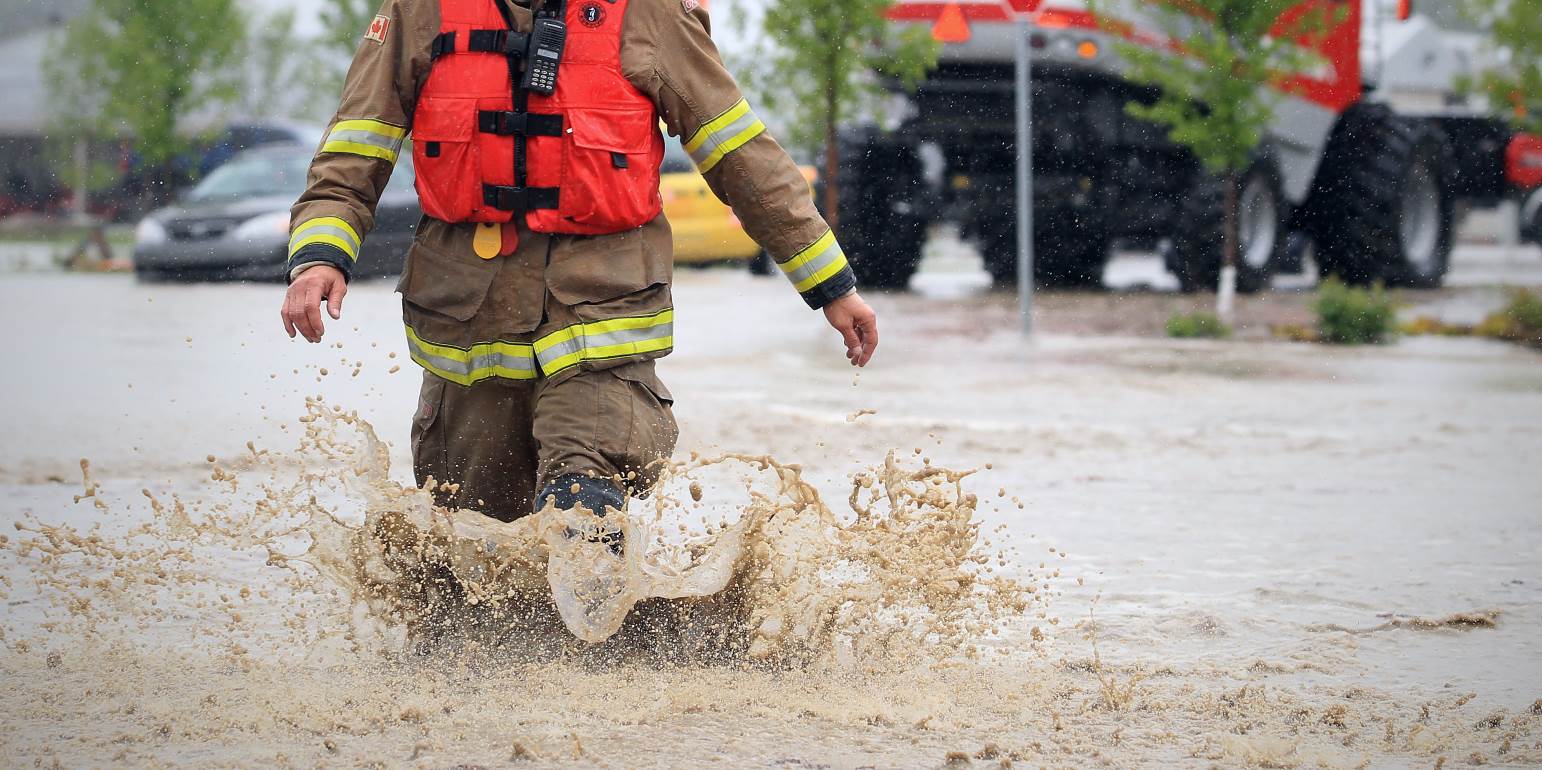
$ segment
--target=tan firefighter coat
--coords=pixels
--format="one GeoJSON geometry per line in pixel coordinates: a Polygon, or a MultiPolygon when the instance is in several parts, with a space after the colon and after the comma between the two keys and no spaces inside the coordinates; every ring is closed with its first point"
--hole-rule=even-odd
{"type": "MultiPolygon", "coordinates": [[[[554,377],[590,361],[598,365],[665,356],[673,345],[670,294],[673,240],[663,214],[638,229],[605,236],[542,235],[517,224],[517,247],[502,256],[483,258],[516,240],[498,227],[423,219],[400,282],[409,345],[414,360],[434,374],[465,386],[493,378],[515,380],[554,377]],[[566,323],[553,330],[554,307],[566,323]]],[[[708,14],[693,0],[632,0],[623,21],[621,60],[626,79],[652,100],[670,133],[679,136],[713,191],[732,208],[748,232],[777,262],[807,303],[816,309],[851,291],[856,281],[830,229],[815,209],[806,179],[748,105],[710,38],[708,14]]],[[[436,0],[387,0],[359,46],[335,117],[310,170],[307,189],[292,209],[291,277],[318,261],[334,264],[347,273],[372,225],[375,205],[410,134],[417,95],[430,72],[432,43],[441,26],[436,0]]],[[[517,28],[530,29],[531,11],[510,3],[517,28]]]]}

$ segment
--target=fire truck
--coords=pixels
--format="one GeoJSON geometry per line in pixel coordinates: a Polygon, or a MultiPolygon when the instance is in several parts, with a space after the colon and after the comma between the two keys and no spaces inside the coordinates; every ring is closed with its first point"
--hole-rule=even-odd
{"type": "MultiPolygon", "coordinates": [[[[1050,287],[1097,287],[1114,245],[1160,252],[1184,291],[1214,288],[1222,259],[1225,188],[1161,128],[1129,116],[1124,106],[1155,94],[1123,76],[1119,44],[1167,45],[1153,20],[1140,18],[1142,2],[1123,2],[1131,12],[1118,27],[1101,23],[1083,3],[1062,0],[901,0],[888,12],[893,25],[924,25],[943,43],[938,66],[913,94],[899,93],[896,125],[851,127],[840,135],[840,237],[861,281],[868,286],[903,288],[917,267],[929,226],[950,219],[980,250],[986,268],[999,284],[1016,281],[1014,58],[1017,13],[1031,13],[1035,282],[1050,287]]],[[[1306,0],[1334,6],[1334,24],[1305,43],[1315,64],[1271,87],[1275,117],[1240,184],[1238,289],[1256,292],[1278,273],[1299,271],[1308,252],[1321,271],[1355,283],[1435,288],[1446,275],[1456,226],[1466,211],[1513,200],[1522,204],[1522,227],[1542,229],[1542,138],[1520,133],[1450,85],[1485,54],[1476,35],[1455,36],[1398,0],[1306,0]]]]}

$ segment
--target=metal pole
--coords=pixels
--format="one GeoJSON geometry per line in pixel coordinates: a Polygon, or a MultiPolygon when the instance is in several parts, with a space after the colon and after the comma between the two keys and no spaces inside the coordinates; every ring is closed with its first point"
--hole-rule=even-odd
{"type": "Polygon", "coordinates": [[[1016,73],[1016,196],[1017,218],[1017,272],[1021,325],[1024,335],[1032,334],[1033,270],[1032,206],[1031,67],[1030,35],[1032,26],[1027,13],[1019,13],[1016,25],[1015,65],[1016,73]]]}

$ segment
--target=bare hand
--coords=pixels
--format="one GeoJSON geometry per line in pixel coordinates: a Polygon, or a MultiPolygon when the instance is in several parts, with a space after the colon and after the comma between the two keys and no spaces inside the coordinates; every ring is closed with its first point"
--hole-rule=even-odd
{"type": "Polygon", "coordinates": [[[878,332],[876,314],[857,293],[853,292],[823,307],[824,313],[830,325],[842,335],[847,348],[847,356],[852,365],[862,367],[870,360],[878,344],[878,332]]]}
{"type": "Polygon", "coordinates": [[[297,332],[310,342],[318,343],[325,332],[319,308],[321,303],[325,299],[329,313],[334,320],[340,320],[343,299],[347,292],[347,284],[342,272],[331,265],[319,264],[306,270],[289,286],[281,312],[285,330],[292,339],[297,332]]]}

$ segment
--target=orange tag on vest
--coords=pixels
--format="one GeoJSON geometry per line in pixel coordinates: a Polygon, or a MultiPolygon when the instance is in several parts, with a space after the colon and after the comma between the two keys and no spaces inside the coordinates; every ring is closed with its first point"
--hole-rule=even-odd
{"type": "Polygon", "coordinates": [[[483,259],[492,259],[499,255],[502,245],[502,235],[500,226],[496,223],[478,223],[473,240],[473,247],[476,255],[483,259]]]}

